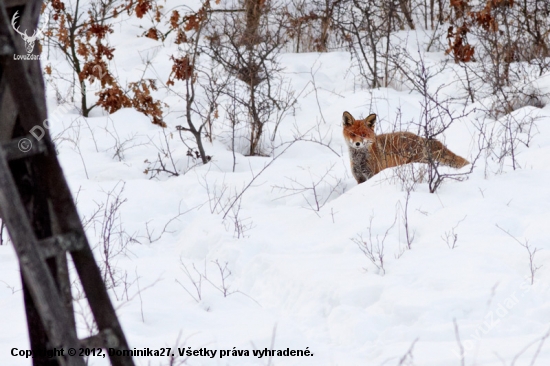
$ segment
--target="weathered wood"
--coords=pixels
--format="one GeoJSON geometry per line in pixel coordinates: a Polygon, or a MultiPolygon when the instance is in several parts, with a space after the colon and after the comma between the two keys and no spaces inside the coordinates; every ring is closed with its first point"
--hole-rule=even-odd
{"type": "MultiPolygon", "coordinates": [[[[71,287],[72,284],[70,278],[67,257],[67,252],[61,252],[55,256],[55,263],[57,274],[57,283],[59,291],[60,291],[61,299],[69,316],[69,321],[71,325],[71,328],[76,330],[76,326],[71,287]]],[[[64,234],[60,231],[55,214],[49,204],[53,238],[59,238],[63,242],[74,240],[80,242],[75,245],[77,249],[81,244],[85,244],[81,239],[70,233],[64,234]]],[[[61,245],[69,245],[61,243],[61,245]]]]}
{"type": "Polygon", "coordinates": [[[73,233],[66,234],[62,234],[58,235],[45,239],[39,241],[39,246],[41,251],[44,258],[50,258],[69,251],[77,251],[82,249],[86,246],[86,242],[80,235],[73,233]]]}
{"type": "MultiPolygon", "coordinates": [[[[124,350],[129,348],[110,300],[100,272],[88,243],[68,186],[56,156],[54,146],[47,129],[47,117],[42,76],[39,61],[12,60],[12,54],[26,54],[22,41],[14,35],[5,6],[19,5],[18,0],[0,1],[0,98],[0,130],[5,136],[15,129],[19,129],[17,136],[26,136],[38,126],[44,130],[44,135],[32,140],[34,146],[25,154],[16,141],[10,141],[0,146],[0,213],[9,231],[20,262],[25,285],[31,298],[31,308],[36,307],[47,334],[50,346],[74,347],[78,344],[87,344],[124,350]],[[48,238],[42,235],[37,238],[23,208],[6,161],[9,157],[13,162],[11,166],[23,163],[30,164],[40,192],[31,191],[32,195],[46,195],[51,218],[48,238]],[[66,257],[67,251],[71,256],[99,330],[97,335],[81,341],[76,340],[66,257]],[[11,113],[12,119],[4,118],[11,113]]],[[[30,29],[38,24],[41,0],[28,0],[20,18],[22,27],[30,29]]],[[[118,366],[133,366],[132,357],[111,357],[111,364],[118,366]]],[[[81,365],[83,361],[80,357],[57,358],[61,365],[81,365]]],[[[28,211],[27,216],[32,217],[28,211]]]]}
{"type": "MultiPolygon", "coordinates": [[[[65,313],[53,278],[46,264],[45,260],[36,249],[38,245],[33,229],[30,225],[16,186],[11,174],[3,149],[0,148],[0,214],[7,227],[20,263],[22,274],[28,287],[34,303],[39,313],[52,346],[78,347],[78,341],[75,334],[71,330],[70,323],[65,313]]],[[[85,365],[83,359],[75,357],[67,357],[59,360],[62,365],[85,365]]]]}
{"type": "MultiPolygon", "coordinates": [[[[51,348],[55,338],[50,337],[52,332],[64,331],[72,334],[73,342],[77,341],[72,304],[72,298],[67,302],[66,286],[70,284],[65,252],[46,261],[45,266],[50,278],[45,279],[51,291],[52,282],[58,291],[51,292],[49,296],[55,296],[57,304],[39,304],[44,301],[36,287],[41,285],[32,282],[34,276],[44,276],[41,272],[45,268],[38,269],[39,273],[29,274],[29,270],[21,263],[24,300],[31,348],[34,352],[51,348]],[[59,306],[59,302],[64,307],[53,310],[52,316],[56,316],[56,311],[67,316],[65,321],[61,320],[58,330],[48,329],[52,320],[44,318],[44,307],[59,306]]],[[[2,56],[2,79],[0,83],[0,141],[16,136],[23,136],[30,132],[20,125],[16,126],[19,113],[25,107],[15,101],[10,86],[10,78],[6,72],[9,68],[5,64],[14,63],[11,59],[16,52],[20,54],[21,47],[15,46],[13,34],[5,21],[0,25],[0,52],[2,56]]],[[[22,200],[27,202],[26,207],[27,214],[31,222],[27,224],[34,227],[34,234],[39,238],[51,237],[52,232],[48,202],[43,193],[35,188],[42,184],[37,181],[36,167],[32,167],[29,162],[18,161],[10,165],[14,179],[17,179],[22,200]],[[25,184],[34,186],[22,188],[25,184]]],[[[29,152],[28,157],[44,151],[44,144],[34,139],[30,139],[17,146],[8,143],[8,158],[12,160],[23,158],[22,154],[34,140],[34,144],[29,152]]],[[[34,357],[33,366],[51,366],[81,364],[83,360],[74,359],[68,360],[61,358],[34,357]]],[[[27,4],[20,23],[24,27],[32,24],[38,18],[36,10],[39,5],[35,2],[27,4]]],[[[38,85],[43,85],[41,75],[36,72],[40,67],[38,62],[20,63],[23,69],[22,76],[33,73],[40,77],[36,79],[38,85]]],[[[0,18],[7,14],[3,6],[0,6],[0,18]]],[[[55,337],[63,338],[63,346],[66,342],[64,334],[59,334],[55,337]]],[[[22,39],[16,41],[21,46],[22,39]]]]}
{"type": "Polygon", "coordinates": [[[12,7],[25,5],[28,1],[29,0],[3,0],[4,4],[5,7],[8,8],[12,7]]]}
{"type": "Polygon", "coordinates": [[[88,348],[119,348],[118,340],[114,333],[111,329],[104,329],[97,334],[80,340],[81,344],[81,347],[88,348]]]}
{"type": "MultiPolygon", "coordinates": [[[[33,229],[36,238],[46,238],[52,235],[50,215],[48,204],[46,197],[39,189],[40,183],[36,178],[36,169],[29,161],[18,160],[20,161],[14,161],[9,165],[14,181],[17,186],[26,214],[33,229]]],[[[35,352],[47,348],[49,343],[49,338],[39,312],[36,306],[26,279],[22,276],[23,297],[27,319],[27,325],[31,349],[35,352]]],[[[40,357],[33,357],[33,366],[60,366],[56,358],[40,357]]],[[[58,282],[59,278],[56,264],[54,260],[48,260],[46,264],[55,281],[58,282]]],[[[22,133],[20,126],[17,126],[11,133],[17,135],[22,133]]]]}
{"type": "MultiPolygon", "coordinates": [[[[47,183],[52,205],[60,232],[66,233],[71,232],[81,236],[86,244],[79,250],[70,253],[77,272],[99,330],[111,329],[119,345],[118,349],[125,350],[129,349],[123,332],[109,297],[98,266],[88,243],[68,186],[56,157],[54,147],[47,133],[43,140],[47,148],[47,153],[36,156],[37,163],[41,168],[43,178],[47,183]]],[[[111,357],[112,365],[121,366],[133,366],[134,364],[131,357],[111,357]]]]}
{"type": "MultiPolygon", "coordinates": [[[[46,146],[43,141],[38,141],[29,135],[25,137],[12,140],[1,145],[8,161],[10,161],[24,158],[28,158],[35,155],[44,153],[46,150],[46,146]],[[30,146],[28,151],[27,146],[30,146]]],[[[1,113],[0,116],[4,116],[1,113]]]]}
{"type": "MultiPolygon", "coordinates": [[[[0,143],[7,142],[11,137],[13,133],[13,128],[15,124],[17,116],[17,110],[16,106],[14,102],[5,78],[0,81],[0,114],[2,121],[0,124],[0,143]]],[[[2,48],[0,44],[0,49],[2,48]]]]}

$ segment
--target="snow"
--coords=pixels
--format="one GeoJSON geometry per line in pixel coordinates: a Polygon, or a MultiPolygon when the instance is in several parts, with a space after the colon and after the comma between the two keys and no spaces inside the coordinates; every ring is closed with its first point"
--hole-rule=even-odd
{"type": "MultiPolygon", "coordinates": [[[[508,365],[528,346],[514,364],[528,366],[537,351],[536,365],[550,364],[550,341],[537,350],[550,322],[550,273],[545,263],[549,262],[550,178],[550,105],[540,109],[527,106],[513,113],[536,115],[537,132],[528,148],[520,144],[517,157],[522,169],[512,169],[509,161],[500,169],[494,161],[479,159],[472,174],[464,181],[446,181],[435,194],[430,194],[427,183],[419,183],[410,195],[407,211],[408,224],[414,237],[409,251],[403,222],[407,194],[395,176],[395,169],[388,169],[359,186],[350,173],[347,148],[341,136],[341,113],[347,110],[356,117],[378,113],[377,133],[388,132],[401,110],[403,129],[415,130],[411,122],[419,119],[421,96],[409,90],[360,90],[350,72],[351,58],[346,51],[324,54],[285,54],[280,58],[295,91],[303,90],[295,113],[286,117],[280,127],[279,141],[289,141],[298,129],[303,132],[313,128],[331,148],[307,141],[297,142],[283,152],[284,146],[274,150],[277,158],[237,156],[235,172],[231,147],[218,139],[204,146],[213,159],[210,164],[193,166],[174,126],[181,124],[182,102],[173,96],[163,96],[171,112],[165,132],[150,123],[148,117],[128,108],[109,115],[97,110],[85,120],[67,105],[57,106],[52,89],[47,89],[50,115],[63,108],[51,122],[51,133],[56,139],[60,160],[82,217],[89,218],[101,203],[108,207],[107,192],[123,197],[117,223],[132,240],[114,259],[113,266],[127,279],[109,291],[131,348],[141,349],[182,348],[218,350],[217,357],[188,357],[187,365],[397,365],[412,346],[414,364],[428,366],[461,365],[455,322],[464,351],[465,365],[508,365]],[[160,175],[154,180],[144,173],[147,162],[157,159],[157,146],[165,146],[169,142],[179,176],[160,175]],[[384,273],[376,269],[352,239],[361,235],[381,239],[395,221],[384,242],[384,273]],[[312,357],[253,357],[252,350],[311,350],[312,357]],[[324,205],[316,212],[312,191],[291,195],[289,189],[319,181],[328,171],[317,192],[324,205]],[[529,254],[514,238],[537,249],[534,264],[540,267],[531,285],[529,254]],[[219,358],[220,351],[249,350],[250,357],[227,356],[219,358]],[[447,245],[444,237],[454,231],[458,236],[454,250],[447,245]],[[231,210],[227,205],[254,179],[231,210]],[[235,231],[235,213],[242,230],[235,231]],[[193,286],[202,278],[199,291],[193,286]],[[115,150],[124,143],[121,155],[115,150]]],[[[0,333],[0,365],[29,365],[29,360],[9,355],[12,348],[29,349],[17,259],[10,244],[0,248],[0,310],[4,332],[0,333]]],[[[462,118],[445,133],[444,141],[452,151],[469,159],[476,155],[475,113],[462,118]]],[[[117,69],[121,77],[131,79],[141,74],[142,66],[138,54],[154,47],[154,42],[141,38],[129,41],[115,51],[125,59],[117,69]]],[[[170,47],[153,52],[152,62],[166,80],[169,68],[168,56],[176,50],[170,47]]],[[[86,231],[99,263],[103,258],[99,247],[101,223],[89,223],[86,231]]],[[[168,365],[168,357],[135,357],[136,365],[168,365]]],[[[448,68],[432,80],[433,88],[456,77],[456,73],[448,68]]],[[[89,335],[85,310],[78,310],[77,319],[80,337],[89,335]]],[[[429,64],[436,65],[446,58],[441,52],[423,53],[429,64]]],[[[90,365],[107,365],[107,359],[90,357],[90,365]]],[[[542,87],[550,87],[547,74],[536,81],[542,87]]],[[[460,87],[453,84],[444,94],[458,93],[460,87]]]]}

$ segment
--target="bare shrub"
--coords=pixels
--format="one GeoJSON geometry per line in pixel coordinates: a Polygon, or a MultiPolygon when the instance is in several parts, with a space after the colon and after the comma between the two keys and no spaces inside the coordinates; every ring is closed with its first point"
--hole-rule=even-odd
{"type": "Polygon", "coordinates": [[[402,29],[407,25],[410,29],[416,29],[411,14],[411,2],[407,0],[396,0],[381,2],[370,0],[365,2],[353,0],[345,0],[338,4],[335,14],[338,30],[347,44],[365,85],[370,88],[385,87],[391,84],[395,71],[389,61],[389,56],[392,45],[392,32],[402,29]]]}
{"type": "Polygon", "coordinates": [[[464,347],[460,338],[459,328],[455,317],[453,319],[455,333],[455,337],[460,353],[460,358],[461,366],[465,366],[465,351],[464,347]]]}
{"type": "Polygon", "coordinates": [[[154,243],[158,241],[166,234],[171,234],[175,232],[167,229],[174,221],[179,221],[180,217],[195,209],[200,206],[196,206],[191,208],[183,212],[182,213],[181,208],[182,200],[178,207],[178,213],[167,221],[162,228],[159,234],[155,234],[155,229],[150,229],[149,226],[150,221],[146,222],[145,227],[146,225],[146,238],[150,244],[154,243]]]}
{"type": "Polygon", "coordinates": [[[181,267],[182,265],[182,270],[192,286],[191,291],[187,286],[183,284],[177,279],[175,281],[182,287],[184,291],[190,295],[195,302],[199,303],[202,299],[202,275],[196,268],[193,262],[193,265],[192,263],[193,273],[188,268],[183,262],[180,258],[181,267]]]}
{"type": "Polygon", "coordinates": [[[444,242],[445,240],[445,242],[449,248],[449,249],[453,249],[457,247],[458,235],[459,234],[454,231],[457,229],[461,222],[462,222],[466,219],[466,215],[464,218],[458,221],[456,225],[452,227],[449,231],[445,231],[444,236],[441,237],[444,242]]]}
{"type": "MultiPolygon", "coordinates": [[[[208,68],[201,66],[204,62],[208,61],[201,56],[204,51],[202,44],[204,33],[211,17],[212,11],[209,0],[204,0],[199,9],[195,11],[189,10],[181,16],[177,10],[173,11],[170,19],[171,31],[177,32],[175,43],[178,44],[178,53],[177,57],[172,56],[173,65],[171,73],[166,85],[170,92],[180,96],[185,102],[185,112],[184,116],[185,124],[177,126],[180,136],[184,141],[181,132],[185,132],[192,135],[200,159],[203,164],[207,164],[212,157],[207,155],[204,148],[203,137],[207,137],[212,143],[213,135],[213,124],[219,115],[218,99],[222,94],[228,81],[226,76],[221,75],[219,68],[214,65],[208,68]],[[185,86],[184,93],[179,93],[173,87],[177,81],[185,86]]],[[[195,148],[189,148],[190,152],[195,148]]]]}
{"type": "Polygon", "coordinates": [[[249,218],[243,218],[241,215],[242,203],[242,199],[245,194],[254,184],[263,173],[280,157],[286,153],[286,151],[296,143],[302,140],[309,132],[295,136],[292,140],[283,143],[277,146],[273,145],[272,149],[275,153],[272,158],[264,164],[262,168],[257,171],[250,170],[252,177],[240,187],[232,187],[224,183],[218,184],[215,181],[212,187],[206,175],[198,182],[205,189],[208,196],[208,204],[211,213],[222,215],[222,220],[226,223],[231,223],[226,227],[233,226],[235,237],[240,238],[245,236],[246,231],[250,230],[253,225],[249,218]]]}
{"type": "Polygon", "coordinates": [[[108,289],[114,289],[120,285],[125,283],[125,289],[121,289],[123,293],[127,291],[127,273],[117,266],[118,257],[128,255],[128,245],[131,243],[138,243],[137,237],[137,233],[128,233],[123,225],[120,210],[121,206],[127,201],[123,196],[125,182],[120,182],[111,189],[105,192],[106,196],[103,202],[96,203],[96,209],[89,217],[82,219],[88,231],[93,231],[96,238],[96,242],[91,248],[97,250],[100,256],[99,266],[103,279],[108,289]]]}
{"type": "Polygon", "coordinates": [[[384,261],[384,244],[388,234],[395,225],[397,221],[397,214],[391,226],[384,232],[383,236],[377,234],[373,239],[372,224],[375,215],[370,215],[369,224],[367,228],[368,236],[364,236],[360,233],[356,237],[351,239],[359,248],[372,264],[374,264],[379,271],[383,275],[385,274],[384,261]]]}
{"type": "Polygon", "coordinates": [[[251,185],[243,186],[242,190],[230,187],[223,182],[219,185],[216,180],[212,186],[204,175],[199,183],[205,188],[208,198],[208,203],[211,214],[223,214],[222,220],[228,232],[233,227],[233,233],[235,238],[245,238],[247,232],[253,228],[253,223],[250,217],[242,217],[242,199],[244,194],[251,185]]]}
{"type": "MultiPolygon", "coordinates": [[[[268,122],[275,122],[275,127],[296,102],[289,81],[285,79],[277,57],[286,42],[285,17],[282,7],[275,1],[266,1],[246,0],[244,4],[244,12],[240,11],[237,4],[223,12],[212,16],[207,34],[208,43],[204,51],[217,63],[222,66],[231,79],[223,93],[231,100],[235,100],[236,104],[228,103],[244,113],[244,120],[248,130],[246,155],[268,155],[262,146],[262,137],[268,126],[268,122]]],[[[232,125],[236,125],[235,121],[231,121],[232,125]]]]}
{"type": "Polygon", "coordinates": [[[528,239],[523,242],[518,239],[514,236],[508,231],[504,229],[497,224],[494,225],[509,236],[513,239],[519,244],[526,249],[529,259],[529,269],[530,273],[531,285],[533,285],[534,281],[535,274],[537,270],[541,268],[541,266],[537,266],[534,261],[535,261],[535,256],[539,248],[533,248],[530,245],[528,239]]]}
{"type": "Polygon", "coordinates": [[[203,284],[206,283],[210,284],[213,288],[221,293],[224,298],[236,293],[239,293],[255,301],[247,295],[237,289],[233,289],[229,279],[231,278],[232,274],[231,270],[228,267],[228,262],[220,262],[217,258],[209,262],[205,261],[202,269],[199,269],[193,262],[190,269],[184,262],[182,258],[180,258],[181,267],[187,279],[188,284],[183,283],[177,279],[175,280],[182,288],[186,293],[190,295],[195,302],[200,303],[203,298],[203,284]],[[209,275],[208,267],[214,267],[214,271],[216,274],[212,276],[209,275]]]}
{"type": "Polygon", "coordinates": [[[486,176],[489,171],[488,161],[496,162],[497,166],[493,173],[498,174],[502,173],[506,166],[511,166],[513,170],[520,169],[521,165],[518,159],[521,151],[521,145],[527,148],[531,147],[532,139],[539,133],[536,124],[538,117],[534,117],[532,112],[525,113],[519,112],[504,115],[496,120],[492,120],[484,118],[476,120],[474,125],[479,134],[479,141],[480,149],[484,151],[484,155],[486,163],[486,176]]]}
{"type": "Polygon", "coordinates": [[[415,235],[415,231],[410,227],[409,216],[409,204],[412,188],[411,188],[406,191],[405,205],[403,207],[400,200],[397,205],[399,211],[401,211],[401,217],[403,221],[403,225],[405,232],[405,237],[408,250],[412,249],[412,244],[414,241],[415,235]]]}
{"type": "Polygon", "coordinates": [[[502,1],[488,1],[471,10],[469,14],[472,25],[472,31],[479,40],[477,48],[480,60],[486,61],[480,64],[487,67],[483,75],[490,82],[494,89],[500,89],[521,78],[519,70],[514,70],[514,66],[521,62],[525,62],[538,68],[538,76],[542,75],[549,66],[547,58],[550,54],[548,35],[550,31],[550,22],[548,18],[550,10],[546,2],[539,0],[526,0],[518,2],[502,1]]]}
{"type": "Polygon", "coordinates": [[[523,354],[533,346],[538,345],[528,366],[534,366],[546,341],[550,336],[550,328],[545,334],[540,337],[529,343],[525,346],[515,355],[510,364],[510,366],[515,366],[517,361],[520,359],[523,354]]]}
{"type": "MultiPolygon", "coordinates": [[[[161,366],[179,366],[187,364],[187,360],[191,357],[189,356],[185,356],[187,357],[181,356],[180,357],[179,352],[174,352],[169,356],[168,361],[166,365],[162,363],[161,366]]],[[[186,345],[188,339],[181,341],[181,336],[181,332],[180,332],[172,348],[172,349],[176,350],[177,349],[184,349],[186,345]]]]}
{"type": "MultiPolygon", "coordinates": [[[[144,171],[144,174],[150,175],[150,179],[154,179],[158,177],[162,174],[166,174],[169,176],[179,176],[180,173],[176,165],[176,161],[174,157],[174,152],[170,142],[173,138],[173,133],[168,133],[164,129],[159,136],[158,143],[151,138],[150,141],[157,151],[157,157],[153,160],[147,159],[144,161],[147,166],[144,171]]],[[[194,159],[193,154],[189,158],[194,159]]]]}
{"type": "Polygon", "coordinates": [[[399,359],[399,364],[398,362],[397,366],[413,366],[414,364],[414,360],[413,353],[414,347],[416,344],[418,340],[418,338],[416,338],[411,344],[409,348],[405,354],[399,359]]]}
{"type": "Polygon", "coordinates": [[[323,174],[319,175],[312,173],[310,169],[307,169],[310,178],[307,183],[296,178],[286,178],[290,181],[289,186],[272,185],[272,191],[277,190],[284,193],[279,199],[296,195],[301,195],[306,203],[305,208],[311,210],[317,214],[334,195],[339,192],[343,193],[345,189],[345,185],[342,178],[336,177],[333,173],[334,167],[337,163],[333,163],[323,174]]]}
{"type": "MultiPolygon", "coordinates": [[[[478,61],[465,68],[467,77],[473,76],[483,82],[482,94],[493,96],[493,104],[489,109],[492,117],[496,118],[526,105],[538,106],[544,103],[538,92],[529,83],[543,74],[550,66],[548,45],[550,30],[550,23],[548,16],[550,9],[539,0],[527,0],[518,2],[498,0],[471,4],[467,1],[455,1],[450,4],[454,11],[450,19],[452,25],[448,32],[449,48],[447,52],[453,54],[455,62],[464,64],[470,61],[478,61]],[[468,43],[468,33],[475,37],[475,44],[468,43]]],[[[470,95],[473,103],[474,92],[469,79],[468,86],[470,95]]]]}
{"type": "MultiPolygon", "coordinates": [[[[126,135],[126,136],[119,134],[116,125],[111,117],[107,117],[105,126],[101,128],[112,140],[113,145],[105,151],[112,153],[112,158],[117,160],[121,162],[125,160],[125,155],[127,151],[132,149],[138,147],[146,145],[146,143],[139,142],[140,133],[133,131],[126,135]]],[[[95,139],[93,131],[86,120],[84,120],[92,134],[95,143],[95,139]]],[[[96,144],[96,151],[99,151],[96,144]]]]}
{"type": "Polygon", "coordinates": [[[330,49],[338,48],[338,44],[341,40],[337,32],[334,31],[336,18],[336,9],[344,0],[315,0],[311,1],[299,0],[292,0],[285,6],[285,13],[287,17],[287,34],[292,40],[293,45],[292,50],[297,53],[302,52],[326,52],[330,49]]]}
{"type": "MultiPolygon", "coordinates": [[[[228,223],[229,226],[233,227],[234,237],[239,239],[247,237],[246,233],[254,227],[253,223],[250,217],[242,217],[241,213],[242,205],[242,196],[236,199],[236,203],[232,205],[226,215],[223,223],[228,223]]],[[[237,193],[236,191],[233,197],[236,197],[237,193]]]]}
{"type": "Polygon", "coordinates": [[[462,173],[450,173],[442,171],[437,154],[443,154],[445,147],[437,140],[444,137],[444,133],[456,122],[470,114],[465,108],[457,110],[455,102],[451,96],[444,97],[444,89],[447,85],[441,83],[434,91],[430,84],[433,78],[446,67],[446,63],[433,66],[427,66],[420,51],[417,58],[396,46],[391,57],[394,65],[405,75],[413,90],[419,93],[421,97],[420,106],[420,119],[412,124],[417,126],[417,134],[424,138],[424,144],[425,160],[427,164],[427,180],[430,193],[434,193],[445,180],[463,180],[473,171],[475,164],[481,153],[480,150],[471,162],[469,171],[462,173]]]}

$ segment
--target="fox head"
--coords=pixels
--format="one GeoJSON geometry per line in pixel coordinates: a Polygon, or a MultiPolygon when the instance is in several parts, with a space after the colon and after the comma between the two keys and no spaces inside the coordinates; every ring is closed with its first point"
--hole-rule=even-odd
{"type": "Polygon", "coordinates": [[[353,116],[347,111],[343,113],[343,134],[347,144],[350,148],[359,149],[364,148],[375,142],[375,134],[374,129],[376,121],[376,114],[371,114],[366,118],[362,120],[355,120],[353,116]]]}

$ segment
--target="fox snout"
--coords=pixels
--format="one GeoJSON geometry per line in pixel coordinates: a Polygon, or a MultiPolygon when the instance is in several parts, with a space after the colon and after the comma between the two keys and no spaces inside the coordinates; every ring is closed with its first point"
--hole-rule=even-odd
{"type": "Polygon", "coordinates": [[[360,141],[354,140],[349,141],[349,146],[352,148],[357,149],[361,149],[368,146],[368,145],[372,143],[372,142],[366,139],[362,140],[358,140],[360,141]]]}
{"type": "Polygon", "coordinates": [[[360,141],[356,141],[352,143],[352,147],[357,148],[362,148],[364,145],[364,143],[360,141]]]}

